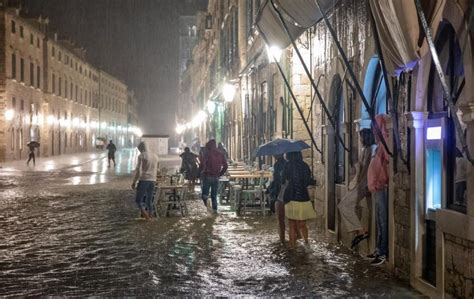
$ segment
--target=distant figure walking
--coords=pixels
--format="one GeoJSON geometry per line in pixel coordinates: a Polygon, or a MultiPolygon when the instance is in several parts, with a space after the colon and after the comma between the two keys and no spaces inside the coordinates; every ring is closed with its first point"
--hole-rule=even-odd
{"type": "Polygon", "coordinates": [[[33,161],[33,166],[35,166],[35,148],[37,147],[32,144],[34,143],[30,143],[26,146],[28,146],[29,152],[29,157],[27,163],[27,165],[28,167],[31,160],[33,161]]]}
{"type": "Polygon", "coordinates": [[[206,145],[206,147],[202,157],[201,167],[202,191],[202,198],[204,203],[208,208],[208,204],[209,190],[211,194],[212,205],[212,209],[215,215],[217,212],[217,195],[219,183],[219,177],[223,175],[226,171],[228,167],[227,162],[222,153],[217,149],[215,140],[211,139],[206,145]]]}
{"type": "Polygon", "coordinates": [[[304,162],[301,152],[289,152],[286,155],[288,161],[284,167],[282,178],[282,188],[285,188],[283,198],[285,206],[285,214],[289,221],[289,245],[290,249],[294,249],[296,246],[296,242],[298,231],[301,233],[307,246],[309,245],[308,233],[308,229],[306,225],[306,220],[317,218],[307,190],[308,186],[314,184],[309,166],[304,162]]]}
{"type": "Polygon", "coordinates": [[[108,151],[108,167],[110,167],[110,161],[112,160],[114,164],[114,166],[116,165],[115,158],[115,153],[117,149],[115,145],[111,139],[109,142],[109,143],[106,148],[108,151]]]}
{"type": "Polygon", "coordinates": [[[147,152],[145,144],[142,141],[137,147],[140,152],[138,157],[135,175],[131,186],[133,190],[136,190],[136,203],[140,211],[142,217],[149,220],[153,217],[153,193],[157,176],[158,162],[158,157],[154,154],[147,152]],[[138,185],[136,184],[138,180],[138,185]]]}
{"type": "Polygon", "coordinates": [[[189,147],[185,147],[183,152],[180,156],[182,160],[181,169],[180,167],[180,172],[184,174],[186,181],[187,179],[190,183],[190,189],[193,193],[194,192],[195,182],[196,180],[199,176],[199,168],[198,155],[195,154],[191,152],[189,147]]]}

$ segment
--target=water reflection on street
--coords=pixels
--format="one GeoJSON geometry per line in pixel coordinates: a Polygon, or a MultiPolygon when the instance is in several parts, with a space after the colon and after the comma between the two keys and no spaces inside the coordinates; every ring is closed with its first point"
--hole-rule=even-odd
{"type": "MultiPolygon", "coordinates": [[[[194,200],[189,201],[190,216],[163,218],[150,223],[137,219],[133,190],[129,190],[136,152],[124,151],[117,158],[117,166],[108,168],[106,159],[96,159],[84,164],[73,163],[61,169],[53,167],[51,171],[0,171],[0,295],[25,296],[57,295],[68,296],[204,296],[208,295],[229,296],[242,295],[265,296],[311,296],[320,295],[343,296],[381,296],[408,297],[416,295],[379,269],[369,268],[367,263],[344,249],[319,241],[313,229],[311,234],[312,242],[310,252],[300,246],[296,252],[289,252],[279,244],[275,229],[275,218],[266,216],[237,217],[229,207],[222,206],[218,216],[209,215],[200,201],[194,200]]],[[[176,166],[178,161],[166,162],[176,166]]]]}

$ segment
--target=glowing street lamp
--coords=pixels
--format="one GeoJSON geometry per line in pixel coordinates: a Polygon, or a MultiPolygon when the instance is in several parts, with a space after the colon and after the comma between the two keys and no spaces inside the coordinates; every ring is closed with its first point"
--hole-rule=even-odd
{"type": "Polygon", "coordinates": [[[13,120],[15,113],[13,109],[9,109],[5,111],[5,118],[8,122],[9,121],[13,120]]]}
{"type": "Polygon", "coordinates": [[[191,122],[191,126],[194,128],[198,127],[201,123],[205,121],[207,117],[207,115],[203,110],[199,111],[195,117],[194,116],[191,122]]]}
{"type": "Polygon", "coordinates": [[[74,127],[78,127],[80,123],[78,118],[74,118],[72,121],[73,128],[74,127]]]}
{"type": "Polygon", "coordinates": [[[222,93],[223,91],[223,95],[226,102],[232,102],[234,98],[236,91],[236,89],[234,85],[233,84],[225,83],[224,82],[222,93]]]}
{"type": "Polygon", "coordinates": [[[207,109],[210,114],[213,114],[215,111],[216,107],[216,103],[213,101],[209,100],[207,103],[207,109]]]}
{"type": "Polygon", "coordinates": [[[176,128],[176,133],[180,135],[180,134],[184,133],[186,129],[186,125],[182,124],[178,124],[176,128]]]}
{"type": "Polygon", "coordinates": [[[141,129],[139,128],[135,128],[135,133],[138,137],[142,137],[143,134],[141,129]]]}
{"type": "Polygon", "coordinates": [[[276,46],[266,46],[266,49],[268,57],[271,62],[277,62],[280,60],[283,50],[276,46]]]}

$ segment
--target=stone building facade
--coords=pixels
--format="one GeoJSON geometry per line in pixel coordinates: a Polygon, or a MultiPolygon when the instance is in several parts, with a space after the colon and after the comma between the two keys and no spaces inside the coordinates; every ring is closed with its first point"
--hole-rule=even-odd
{"type": "Polygon", "coordinates": [[[27,142],[36,141],[40,143],[37,154],[41,156],[51,156],[63,154],[89,151],[95,148],[98,138],[115,140],[119,146],[126,146],[125,137],[136,132],[137,118],[128,118],[129,111],[128,98],[128,88],[122,81],[90,64],[85,57],[85,50],[68,40],[58,39],[58,34],[49,32],[49,20],[44,18],[29,18],[23,15],[21,10],[3,6],[1,12],[0,39],[2,52],[0,56],[2,67],[0,86],[1,97],[0,102],[0,161],[25,159],[28,155],[27,142]]]}
{"type": "MultiPolygon", "coordinates": [[[[456,133],[453,116],[447,106],[429,48],[421,32],[413,60],[394,69],[397,45],[390,44],[391,35],[383,31],[383,18],[371,20],[378,6],[391,1],[339,1],[328,6],[328,19],[354,73],[353,79],[325,22],[321,19],[297,36],[296,45],[334,122],[330,121],[293,46],[283,49],[279,64],[303,112],[303,118],[296,108],[274,61],[268,58],[264,38],[256,29],[255,22],[262,10],[271,7],[271,1],[210,1],[206,15],[202,19],[212,20],[212,26],[198,27],[198,42],[193,51],[193,65],[189,74],[194,113],[206,110],[207,118],[193,124],[192,118],[182,125],[187,128],[184,134],[197,135],[203,140],[214,137],[226,145],[233,160],[251,160],[254,149],[260,144],[278,137],[301,139],[312,145],[312,150],[304,152],[305,159],[311,166],[317,185],[312,191],[314,206],[318,216],[314,223],[320,234],[332,241],[350,245],[353,234],[348,232],[341,220],[337,205],[347,192],[361,148],[358,131],[371,127],[371,118],[361,99],[365,97],[376,114],[384,114],[389,132],[387,145],[391,155],[389,167],[389,255],[386,268],[421,292],[433,297],[469,298],[473,296],[474,191],[474,169],[462,147],[463,138],[470,152],[474,152],[474,100],[472,96],[473,51],[472,6],[468,0],[430,1],[433,11],[426,12],[441,65],[456,101],[454,105],[463,133],[456,133]],[[225,83],[236,87],[232,101],[225,101],[225,83]],[[390,70],[385,73],[382,66],[386,64],[390,70]],[[376,36],[381,43],[380,54],[376,36]],[[305,121],[311,130],[306,130],[305,121]]],[[[357,248],[362,256],[374,250],[376,237],[375,220],[375,199],[366,197],[355,208],[371,237],[357,248]]],[[[397,22],[411,22],[418,25],[418,17],[412,0],[403,7],[410,7],[393,23],[403,29],[397,22]]],[[[261,163],[272,163],[268,158],[261,163]]]]}

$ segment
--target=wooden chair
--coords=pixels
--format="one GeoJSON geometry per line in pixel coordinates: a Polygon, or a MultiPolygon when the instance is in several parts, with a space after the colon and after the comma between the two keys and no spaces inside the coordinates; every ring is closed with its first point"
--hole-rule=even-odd
{"type": "Polygon", "coordinates": [[[240,196],[240,201],[237,210],[239,216],[243,213],[250,212],[261,212],[265,217],[266,213],[266,200],[264,194],[264,177],[257,179],[258,183],[252,188],[242,189],[240,196]]]}
{"type": "Polygon", "coordinates": [[[181,216],[184,216],[188,214],[187,204],[186,204],[185,200],[187,193],[184,186],[164,186],[162,187],[158,186],[157,196],[155,203],[155,208],[157,213],[160,217],[165,216],[169,217],[172,210],[176,210],[180,212],[181,216]]]}

